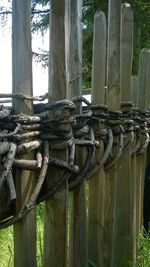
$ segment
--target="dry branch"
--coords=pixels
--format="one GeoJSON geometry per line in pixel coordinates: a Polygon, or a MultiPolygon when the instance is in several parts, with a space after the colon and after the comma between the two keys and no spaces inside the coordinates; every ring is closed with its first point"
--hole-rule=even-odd
{"type": "Polygon", "coordinates": [[[0,155],[5,154],[10,148],[10,143],[6,141],[0,141],[0,155]]]}
{"type": "Polygon", "coordinates": [[[21,159],[14,159],[13,164],[15,167],[26,170],[36,170],[38,168],[38,164],[37,160],[33,160],[21,159]]]}
{"type": "Polygon", "coordinates": [[[17,153],[26,153],[24,152],[29,153],[34,150],[35,150],[41,146],[42,142],[41,140],[36,140],[34,141],[33,141],[25,143],[20,144],[17,148],[17,153]]]}
{"type": "Polygon", "coordinates": [[[16,98],[25,100],[36,101],[42,101],[48,98],[48,94],[46,93],[45,95],[41,96],[35,96],[35,97],[24,95],[20,93],[16,94],[0,94],[0,98],[16,98]]]}
{"type": "Polygon", "coordinates": [[[16,199],[16,192],[13,178],[12,173],[10,170],[6,178],[6,181],[7,193],[8,191],[7,196],[7,201],[8,203],[11,202],[11,201],[16,199]]]}
{"type": "Polygon", "coordinates": [[[0,175],[0,187],[2,186],[11,169],[13,164],[13,162],[16,152],[17,145],[14,143],[10,143],[10,149],[5,159],[5,161],[3,165],[2,171],[0,175]]]}

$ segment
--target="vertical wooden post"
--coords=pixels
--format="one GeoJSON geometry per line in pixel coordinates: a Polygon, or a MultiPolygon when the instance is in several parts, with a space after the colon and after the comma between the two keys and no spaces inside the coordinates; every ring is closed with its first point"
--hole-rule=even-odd
{"type": "Polygon", "coordinates": [[[94,19],[94,23],[93,42],[93,54],[92,73],[92,96],[91,94],[93,104],[105,104],[105,90],[106,70],[106,21],[105,14],[101,11],[97,11],[95,14],[94,19]]]}
{"type": "MultiPolygon", "coordinates": [[[[139,62],[138,83],[138,90],[139,98],[138,105],[141,111],[149,108],[150,106],[149,102],[150,96],[150,92],[149,94],[150,88],[150,50],[148,49],[143,49],[140,54],[139,62]]],[[[136,161],[137,159],[137,168],[138,168],[136,180],[137,182],[136,193],[137,191],[136,204],[136,217],[137,225],[136,223],[137,229],[137,238],[138,238],[140,230],[141,230],[142,223],[143,209],[143,197],[144,183],[144,179],[146,160],[146,153],[145,151],[142,155],[138,155],[136,161]]]]}
{"type": "MultiPolygon", "coordinates": [[[[81,24],[82,10],[82,0],[70,0],[70,9],[69,38],[68,65],[69,76],[68,93],[69,98],[82,95],[82,28],[81,24]]],[[[88,239],[87,232],[87,212],[86,189],[86,183],[85,181],[75,189],[73,193],[73,200],[74,216],[72,229],[73,235],[73,249],[72,253],[73,255],[73,259],[69,266],[77,267],[87,266],[88,262],[87,249],[87,237],[88,239]]],[[[76,147],[76,164],[81,168],[83,164],[84,159],[84,155],[85,149],[76,147]]],[[[82,108],[77,106],[80,110],[82,108]]]]}
{"type": "Polygon", "coordinates": [[[150,91],[150,82],[149,84],[150,78],[150,74],[149,76],[150,70],[150,49],[148,49],[144,48],[141,52],[139,60],[139,65],[138,80],[138,84],[139,100],[138,104],[140,109],[142,110],[149,109],[150,107],[149,99],[150,91]]]}
{"type": "MultiPolygon", "coordinates": [[[[136,219],[136,206],[137,186],[136,188],[137,180],[137,168],[136,153],[133,153],[131,157],[131,189],[132,187],[131,196],[131,210],[132,214],[131,219],[131,245],[132,259],[133,263],[135,263],[137,258],[137,238],[136,219]]],[[[138,105],[138,77],[136,76],[132,76],[131,79],[131,100],[136,108],[138,105]]]]}
{"type": "MultiPolygon", "coordinates": [[[[128,150],[121,156],[117,163],[116,175],[115,196],[114,222],[113,237],[113,242],[112,257],[111,266],[122,266],[126,264],[131,257],[131,202],[131,148],[132,147],[128,146],[128,150]]],[[[121,99],[123,106],[124,110],[127,112],[131,111],[131,106],[129,106],[129,102],[131,99],[130,94],[131,96],[131,83],[132,65],[133,43],[133,12],[130,5],[125,3],[126,4],[122,4],[121,13],[121,69],[120,67],[121,73],[121,99]]],[[[125,133],[124,143],[130,142],[131,137],[129,133],[125,133]]]]}
{"type": "MultiPolygon", "coordinates": [[[[121,4],[121,0],[109,0],[108,11],[108,40],[107,63],[107,87],[108,91],[107,102],[109,110],[115,111],[120,109],[120,24],[121,4]]],[[[116,163],[111,169],[109,169],[105,172],[107,193],[107,204],[105,217],[104,232],[104,241],[105,250],[104,254],[105,260],[105,266],[111,266],[112,242],[113,237],[114,233],[113,231],[114,227],[113,228],[114,222],[114,204],[116,191],[115,187],[116,181],[116,163]]]]}
{"type": "MultiPolygon", "coordinates": [[[[67,243],[66,238],[67,204],[67,200],[68,182],[66,181],[62,187],[57,190],[57,191],[50,199],[46,200],[45,216],[44,229],[44,267],[54,267],[59,266],[66,267],[67,255],[66,251],[67,249],[66,245],[67,243]]],[[[49,100],[57,101],[58,100],[65,99],[67,94],[66,85],[66,56],[65,51],[66,47],[65,30],[65,12],[67,1],[63,0],[51,0],[50,25],[50,48],[49,71],[49,100]]],[[[51,183],[51,181],[62,175],[62,172],[56,168],[48,172],[48,182],[51,183]]],[[[67,152],[57,152],[54,157],[59,157],[60,159],[67,160],[67,152]]]]}
{"type": "Polygon", "coordinates": [[[69,98],[71,99],[76,96],[81,96],[82,94],[82,27],[81,23],[82,15],[82,0],[70,0],[69,3],[69,15],[68,13],[69,19],[69,26],[68,24],[69,31],[68,35],[69,39],[68,46],[68,58],[67,62],[68,66],[68,85],[69,83],[68,91],[67,93],[69,98]]]}
{"type": "Polygon", "coordinates": [[[126,3],[124,3],[123,5],[122,3],[121,14],[121,101],[131,101],[131,81],[132,69],[133,49],[133,12],[131,7],[130,4],[126,3]]]}
{"type": "Polygon", "coordinates": [[[108,13],[108,37],[107,68],[107,80],[108,96],[107,103],[110,110],[115,111],[120,109],[120,57],[120,23],[121,5],[121,1],[119,0],[109,0],[108,13]]]}
{"type": "MultiPolygon", "coordinates": [[[[145,53],[147,54],[147,57],[145,71],[144,77],[145,75],[145,81],[147,89],[148,94],[147,97],[147,104],[146,109],[150,112],[150,80],[150,49],[145,49],[145,53]]],[[[147,219],[145,215],[146,211],[147,203],[147,194],[149,189],[147,185],[149,184],[149,183],[148,179],[144,179],[144,194],[143,198],[144,200],[142,204],[141,209],[143,210],[143,214],[141,210],[142,219],[141,217],[141,219],[144,225],[145,225],[145,223],[144,219],[147,219]],[[143,205],[143,209],[142,207],[143,205]]],[[[146,154],[145,169],[150,163],[150,143],[149,143],[147,149],[146,154]]],[[[146,178],[146,174],[144,174],[144,178],[146,178]]]]}
{"type": "MultiPolygon", "coordinates": [[[[137,182],[138,170],[136,153],[134,153],[131,157],[131,176],[133,180],[132,185],[133,189],[132,194],[132,203],[131,203],[133,208],[132,213],[132,223],[131,227],[132,235],[132,253],[133,261],[135,264],[137,257],[137,247],[138,249],[137,242],[137,220],[137,182]],[[134,180],[133,178],[134,176],[134,180]]],[[[132,76],[131,79],[131,98],[134,105],[136,108],[138,105],[138,97],[139,99],[138,90],[138,76],[132,76]]]]}
{"type": "Polygon", "coordinates": [[[135,75],[131,77],[131,98],[134,105],[137,106],[138,104],[138,89],[137,91],[138,87],[138,77],[135,75]]]}
{"type": "MultiPolygon", "coordinates": [[[[103,168],[98,172],[90,179],[89,184],[89,236],[88,240],[89,258],[90,261],[97,266],[103,266],[103,262],[102,239],[102,233],[104,225],[104,204],[105,182],[105,175],[103,168]]],[[[93,45],[93,49],[92,84],[92,104],[105,104],[105,88],[106,66],[106,20],[104,12],[97,11],[94,18],[94,24],[93,45]]],[[[103,142],[99,139],[100,145],[100,149],[97,150],[97,155],[99,160],[101,147],[103,147],[103,142]]],[[[102,126],[99,124],[94,126],[98,129],[102,126]]]]}
{"type": "Polygon", "coordinates": [[[49,71],[49,97],[51,101],[55,101],[66,98],[67,91],[66,90],[66,60],[65,51],[66,47],[65,32],[65,12],[66,4],[65,0],[60,1],[56,0],[52,0],[51,2],[50,23],[50,50],[49,71]]]}
{"type": "MultiPolygon", "coordinates": [[[[20,0],[13,0],[12,15],[12,55],[13,77],[13,93],[21,93],[27,95],[32,95],[32,64],[31,41],[31,27],[30,23],[31,19],[31,0],[24,1],[20,0]]],[[[14,262],[15,267],[25,267],[27,266],[32,267],[36,266],[36,234],[35,213],[34,209],[27,214],[27,215],[22,221],[17,223],[14,226],[14,262]]],[[[16,179],[17,201],[17,212],[18,212],[23,203],[27,202],[33,189],[34,183],[34,175],[29,171],[22,171],[16,170],[16,179]]],[[[25,100],[15,100],[14,102],[15,112],[19,114],[20,113],[32,114],[32,102],[25,100]]]]}

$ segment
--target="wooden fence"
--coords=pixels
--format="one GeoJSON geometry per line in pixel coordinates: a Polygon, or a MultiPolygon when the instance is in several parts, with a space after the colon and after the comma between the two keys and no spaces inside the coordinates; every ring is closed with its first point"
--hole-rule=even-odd
{"type": "Polygon", "coordinates": [[[12,17],[12,55],[13,91],[11,95],[0,94],[1,104],[7,96],[12,99],[12,112],[2,107],[0,113],[0,123],[1,127],[0,140],[1,169],[0,184],[1,188],[0,213],[0,229],[14,224],[14,267],[36,267],[36,212],[35,204],[45,200],[43,248],[43,267],[84,267],[88,266],[107,267],[114,267],[127,266],[129,261],[135,262],[138,248],[138,239],[142,226],[144,177],[145,167],[148,158],[146,153],[149,142],[150,96],[150,50],[142,49],[139,60],[139,71],[137,76],[132,76],[133,34],[133,12],[129,3],[121,4],[121,0],[109,0],[108,15],[108,26],[105,15],[102,11],[97,11],[94,18],[93,41],[93,50],[91,104],[82,97],[82,0],[51,0],[50,17],[49,83],[48,94],[42,97],[33,97],[32,84],[31,19],[31,0],[13,0],[12,17]],[[34,104],[34,100],[41,101],[48,98],[48,104],[34,104]],[[15,189],[12,178],[12,173],[15,181],[15,189]],[[8,194],[11,198],[8,203],[8,194]]]}

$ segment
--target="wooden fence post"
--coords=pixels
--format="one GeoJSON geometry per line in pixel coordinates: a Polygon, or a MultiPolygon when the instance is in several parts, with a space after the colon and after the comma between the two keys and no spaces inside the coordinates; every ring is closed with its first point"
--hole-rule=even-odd
{"type": "Polygon", "coordinates": [[[92,96],[91,94],[93,104],[105,104],[105,90],[106,70],[106,21],[105,14],[101,11],[97,11],[95,14],[94,18],[94,22],[93,41],[93,54],[92,73],[92,96]]]}
{"type": "Polygon", "coordinates": [[[131,7],[130,4],[126,3],[124,3],[123,5],[122,3],[121,14],[121,102],[128,101],[126,102],[131,101],[131,81],[132,69],[133,49],[133,12],[131,7]]]}
{"type": "Polygon", "coordinates": [[[138,77],[135,75],[131,77],[131,99],[134,105],[137,106],[138,104],[138,89],[137,91],[138,87],[138,77]]]}
{"type": "MultiPolygon", "coordinates": [[[[105,174],[102,167],[101,170],[91,177],[89,183],[89,235],[88,242],[89,256],[89,260],[94,264],[101,267],[103,266],[103,262],[102,239],[102,233],[104,225],[104,209],[105,209],[104,205],[105,183],[105,174]]],[[[92,104],[100,104],[105,105],[105,88],[106,66],[106,20],[104,12],[97,11],[94,17],[94,23],[93,46],[93,55],[92,78],[92,90],[91,94],[92,100],[92,104]]],[[[101,152],[103,146],[103,142],[99,139],[100,145],[100,149],[97,149],[97,160],[99,160],[101,152]]],[[[97,123],[94,128],[98,130],[102,127],[100,123],[97,123]]]]}
{"type": "MultiPolygon", "coordinates": [[[[51,198],[46,200],[44,231],[44,267],[54,267],[59,266],[66,267],[67,261],[67,236],[66,232],[67,212],[67,202],[68,182],[66,181],[57,191],[51,198]]],[[[67,1],[63,0],[51,0],[50,25],[50,47],[49,70],[49,100],[57,101],[66,98],[67,91],[66,78],[66,55],[65,51],[66,47],[65,30],[65,13],[66,9],[67,1]]],[[[61,171],[54,167],[53,166],[53,170],[49,170],[47,177],[48,184],[55,180],[62,175],[61,171]]],[[[55,157],[59,157],[60,159],[67,160],[67,152],[59,151],[55,153],[55,157]]]]}
{"type": "Polygon", "coordinates": [[[150,70],[150,60],[149,62],[150,54],[150,49],[148,49],[144,48],[141,52],[139,60],[139,65],[138,82],[138,86],[139,100],[138,104],[140,109],[143,110],[150,108],[149,98],[150,92],[149,87],[150,89],[149,79],[150,81],[150,74],[149,76],[150,70]]]}
{"type": "MultiPolygon", "coordinates": [[[[12,13],[12,56],[13,78],[13,93],[20,93],[32,96],[32,64],[31,41],[31,27],[30,23],[31,19],[31,1],[13,0],[12,13]]],[[[35,209],[32,209],[23,220],[19,222],[14,225],[14,263],[15,267],[25,267],[27,266],[32,267],[36,266],[36,232],[35,213],[35,209]]],[[[35,183],[34,176],[33,172],[23,170],[23,171],[16,170],[16,180],[17,202],[16,210],[17,212],[21,209],[22,204],[27,202],[33,189],[35,183]]],[[[21,113],[32,114],[32,102],[26,100],[16,99],[14,102],[14,107],[17,114],[21,113]]]]}
{"type": "MultiPolygon", "coordinates": [[[[150,88],[150,50],[148,49],[143,49],[140,54],[139,62],[138,83],[138,95],[139,93],[138,105],[141,111],[148,109],[150,107],[149,102],[150,96],[149,98],[150,92],[149,94],[150,88]]],[[[143,221],[142,222],[143,212],[143,197],[144,183],[144,179],[146,160],[146,153],[145,151],[142,155],[138,155],[136,160],[137,162],[137,166],[138,170],[137,171],[137,175],[136,179],[137,183],[136,192],[137,192],[136,203],[136,217],[137,225],[136,223],[137,229],[137,239],[138,239],[141,229],[143,221]]]]}
{"type": "MultiPolygon", "coordinates": [[[[131,218],[132,214],[131,209],[131,190],[134,188],[131,188],[131,145],[129,144],[127,148],[128,148],[121,156],[117,162],[116,176],[115,193],[114,221],[113,238],[113,246],[112,253],[111,266],[119,267],[120,266],[127,265],[129,260],[131,259],[131,218]]],[[[133,43],[133,12],[130,5],[124,2],[121,9],[121,45],[120,49],[121,59],[121,80],[120,78],[121,86],[121,100],[122,112],[126,114],[130,113],[132,108],[131,99],[131,83],[132,65],[133,43]]],[[[125,132],[124,143],[131,143],[132,134],[125,132]]],[[[128,127],[127,120],[129,121],[127,117],[124,121],[123,127],[128,127]]]]}
{"type": "Polygon", "coordinates": [[[120,110],[120,58],[120,23],[121,5],[121,1],[119,0],[109,0],[108,13],[108,42],[107,63],[107,81],[108,95],[107,102],[109,109],[113,111],[120,110]]]}
{"type": "Polygon", "coordinates": [[[68,27],[68,46],[67,44],[68,50],[68,56],[67,60],[68,68],[68,90],[67,94],[70,99],[77,96],[81,96],[82,94],[82,27],[81,23],[82,15],[82,0],[70,0],[69,3],[69,8],[68,13],[69,11],[68,18],[69,16],[68,27]]]}
{"type": "MultiPolygon", "coordinates": [[[[107,64],[107,89],[108,91],[107,102],[109,110],[114,111],[120,110],[120,22],[121,4],[121,0],[109,0],[108,13],[108,41],[107,64]]],[[[105,258],[105,266],[111,266],[112,241],[114,233],[113,229],[114,219],[114,205],[115,197],[116,189],[115,191],[116,177],[116,162],[112,167],[105,172],[106,178],[107,200],[107,204],[105,213],[104,236],[103,241],[105,248],[104,256],[105,258]]]]}
{"type": "MultiPolygon", "coordinates": [[[[131,210],[132,214],[131,219],[131,246],[132,260],[134,264],[136,262],[137,254],[137,238],[136,219],[136,197],[137,191],[136,193],[137,173],[137,168],[136,153],[133,153],[131,156],[131,189],[132,187],[131,196],[131,210]]],[[[131,100],[134,106],[137,107],[138,105],[138,77],[136,76],[131,76],[131,100]]],[[[135,143],[135,134],[134,136],[134,140],[132,148],[134,147],[135,143]]]]}
{"type": "MultiPolygon", "coordinates": [[[[82,95],[82,27],[81,23],[82,11],[82,0],[70,0],[70,13],[69,18],[70,16],[69,27],[69,39],[68,62],[68,69],[69,75],[68,90],[68,94],[69,98],[77,97],[82,95]]],[[[87,238],[88,240],[87,231],[88,224],[87,217],[87,212],[86,181],[83,181],[78,187],[74,189],[73,193],[70,193],[73,199],[73,219],[71,228],[72,237],[73,241],[72,254],[72,261],[69,266],[77,267],[87,266],[88,262],[87,247],[87,238]]],[[[76,160],[75,162],[81,169],[83,164],[84,160],[85,149],[80,147],[76,147],[76,160]]],[[[82,110],[81,104],[77,104],[77,108],[78,112],[82,110]]]]}

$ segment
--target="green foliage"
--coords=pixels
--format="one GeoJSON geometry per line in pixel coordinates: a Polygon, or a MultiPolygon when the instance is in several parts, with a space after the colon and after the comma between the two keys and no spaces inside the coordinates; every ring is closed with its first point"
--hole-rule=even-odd
{"type": "MultiPolygon", "coordinates": [[[[83,78],[85,88],[90,87],[91,83],[92,56],[92,50],[93,28],[93,23],[94,15],[97,10],[101,10],[105,13],[107,18],[108,2],[109,1],[97,0],[83,0],[83,23],[84,27],[83,32],[83,71],[84,69],[83,78]]],[[[134,44],[133,67],[133,74],[137,74],[138,70],[138,62],[139,54],[142,48],[150,48],[150,1],[148,0],[128,0],[128,1],[131,5],[133,9],[134,15],[134,44]]]]}
{"type": "Polygon", "coordinates": [[[83,30],[83,86],[84,88],[88,88],[91,87],[91,81],[92,61],[92,49],[93,35],[94,15],[95,14],[97,10],[101,10],[105,12],[106,15],[107,13],[107,1],[103,0],[83,0],[83,10],[82,14],[83,30]]]}
{"type": "MultiPolygon", "coordinates": [[[[108,1],[104,0],[83,0],[83,10],[82,14],[83,20],[82,18],[83,26],[83,85],[85,89],[91,87],[91,80],[92,58],[92,49],[93,29],[94,15],[97,10],[101,10],[107,15],[108,5],[108,1]]],[[[138,70],[138,62],[139,54],[142,48],[150,48],[150,0],[128,0],[132,7],[134,12],[134,46],[133,69],[133,74],[137,74],[138,70]]],[[[42,34],[47,30],[49,26],[49,22],[50,2],[49,0],[32,0],[32,32],[42,32],[42,34]]],[[[42,62],[44,66],[47,66],[48,56],[48,52],[45,51],[38,54],[36,59],[38,62],[42,62]]],[[[6,7],[0,6],[1,20],[1,24],[5,21],[3,12],[7,11],[6,7]]],[[[11,13],[10,4],[10,0],[5,1],[9,4],[9,8],[8,13],[11,13]]]]}
{"type": "MultiPolygon", "coordinates": [[[[14,258],[13,251],[13,227],[9,227],[0,231],[0,266],[3,267],[13,267],[13,262],[14,258]]],[[[146,234],[141,233],[139,239],[139,246],[138,253],[137,262],[135,265],[131,262],[126,263],[119,267],[150,267],[150,233],[146,234]]],[[[41,267],[42,265],[43,253],[43,229],[44,205],[42,202],[37,208],[37,267],[41,267]]],[[[88,262],[89,267],[98,267],[89,259],[88,262]]]]}
{"type": "Polygon", "coordinates": [[[0,231],[0,266],[3,267],[12,267],[13,265],[13,227],[9,227],[0,231]]]}
{"type": "Polygon", "coordinates": [[[37,236],[36,234],[37,242],[37,252],[36,250],[37,256],[37,267],[41,267],[42,266],[43,252],[43,235],[44,231],[43,231],[44,229],[43,224],[44,218],[43,220],[44,214],[44,203],[42,203],[37,206],[37,236]]]}
{"type": "MultiPolygon", "coordinates": [[[[13,226],[7,228],[6,229],[0,230],[0,267],[12,267],[14,266],[13,261],[14,263],[14,255],[13,236],[13,226]]],[[[36,245],[37,251],[36,249],[37,259],[37,267],[41,267],[42,266],[43,252],[43,228],[44,230],[43,224],[44,218],[43,220],[44,212],[44,203],[42,203],[38,205],[36,211],[37,209],[36,217],[37,215],[37,226],[36,241],[36,245]]]]}
{"type": "Polygon", "coordinates": [[[139,54],[142,48],[150,48],[150,1],[148,0],[129,0],[128,2],[130,3],[133,9],[134,13],[134,49],[133,68],[133,74],[136,74],[138,71],[138,62],[139,54]]]}
{"type": "Polygon", "coordinates": [[[150,232],[147,234],[140,234],[139,251],[137,259],[137,263],[135,267],[150,267],[150,232]]]}
{"type": "Polygon", "coordinates": [[[32,8],[31,6],[32,14],[32,32],[39,32],[39,31],[43,33],[43,32],[47,30],[49,25],[49,19],[50,1],[48,0],[32,0],[32,8]]]}

